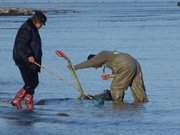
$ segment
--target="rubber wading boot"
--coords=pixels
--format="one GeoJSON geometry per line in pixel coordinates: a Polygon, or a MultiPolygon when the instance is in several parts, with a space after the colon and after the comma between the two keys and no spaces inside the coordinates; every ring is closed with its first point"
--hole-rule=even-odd
{"type": "Polygon", "coordinates": [[[23,99],[26,93],[27,92],[23,89],[20,89],[16,94],[16,95],[12,101],[11,102],[12,105],[16,107],[16,108],[18,111],[21,107],[21,102],[23,99]]]}
{"type": "Polygon", "coordinates": [[[33,96],[29,94],[26,94],[24,98],[25,103],[27,107],[28,112],[29,111],[33,111],[33,96]]]}

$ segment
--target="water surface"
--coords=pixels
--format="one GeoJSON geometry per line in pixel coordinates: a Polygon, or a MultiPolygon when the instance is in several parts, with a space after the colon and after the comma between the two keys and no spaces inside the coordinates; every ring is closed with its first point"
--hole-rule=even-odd
{"type": "MultiPolygon", "coordinates": [[[[39,8],[47,11],[48,20],[47,24],[40,32],[43,43],[43,64],[49,69],[71,82],[71,78],[67,70],[65,61],[57,57],[53,52],[57,49],[62,49],[69,55],[74,63],[78,63],[85,59],[89,53],[96,53],[102,50],[117,50],[128,53],[135,57],[141,64],[143,70],[145,83],[150,102],[143,105],[135,105],[131,104],[133,100],[129,89],[126,93],[125,100],[125,105],[120,107],[112,105],[108,100],[103,105],[99,106],[93,101],[79,101],[75,99],[79,94],[74,88],[55,78],[42,69],[40,76],[40,83],[35,95],[35,103],[42,99],[46,101],[44,105],[36,105],[34,113],[28,113],[23,110],[18,112],[2,101],[9,101],[14,95],[17,89],[21,87],[22,81],[18,70],[12,60],[12,49],[15,36],[18,28],[26,20],[28,16],[15,16],[17,17],[0,16],[0,76],[0,126],[2,135],[27,133],[26,134],[52,135],[59,134],[69,135],[73,133],[74,135],[85,134],[89,135],[94,134],[107,135],[111,134],[134,135],[144,134],[148,135],[157,134],[170,135],[168,134],[179,135],[180,131],[179,127],[180,123],[179,115],[180,111],[179,85],[180,59],[179,47],[180,41],[179,33],[180,15],[179,16],[180,9],[176,5],[176,1],[147,1],[143,0],[139,1],[127,0],[111,1],[88,1],[84,2],[80,1],[76,2],[72,0],[66,1],[41,1],[37,2],[33,0],[28,2],[16,1],[2,1],[0,6],[7,7],[11,6],[39,8]],[[65,98],[71,98],[68,100],[62,100],[65,98]]],[[[95,94],[100,92],[109,87],[111,81],[104,81],[100,80],[101,70],[88,69],[78,71],[78,75],[86,92],[90,94],[95,94]]]]}

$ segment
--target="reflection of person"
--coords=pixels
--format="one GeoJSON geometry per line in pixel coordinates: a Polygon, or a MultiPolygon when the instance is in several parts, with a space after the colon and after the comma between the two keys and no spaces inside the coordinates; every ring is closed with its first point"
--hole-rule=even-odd
{"type": "Polygon", "coordinates": [[[124,93],[125,95],[125,91],[130,85],[134,99],[134,102],[147,102],[148,100],[146,93],[144,84],[143,77],[140,65],[136,59],[129,55],[128,54],[115,51],[102,51],[96,55],[92,54],[88,56],[88,60],[76,65],[73,66],[75,70],[92,67],[97,68],[104,66],[109,68],[112,70],[112,74],[107,74],[103,73],[101,76],[102,79],[105,80],[112,78],[111,91],[112,98],[114,103],[123,103],[124,93]]]}
{"type": "Polygon", "coordinates": [[[33,99],[34,91],[37,86],[39,82],[38,76],[38,72],[40,72],[40,68],[35,65],[34,62],[41,64],[42,51],[41,44],[41,40],[38,29],[39,30],[43,25],[45,25],[47,19],[43,12],[39,11],[35,11],[35,12],[20,28],[17,33],[13,50],[13,58],[20,71],[22,77],[25,84],[17,93],[13,100],[10,103],[18,109],[22,108],[21,107],[21,101],[24,100],[27,107],[27,110],[32,111],[33,109],[33,99]]]}

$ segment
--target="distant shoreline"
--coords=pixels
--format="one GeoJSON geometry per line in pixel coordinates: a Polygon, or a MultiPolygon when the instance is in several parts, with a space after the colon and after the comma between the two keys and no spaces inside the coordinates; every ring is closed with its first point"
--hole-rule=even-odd
{"type": "Polygon", "coordinates": [[[58,14],[73,13],[78,13],[80,12],[73,10],[69,9],[55,10],[57,9],[51,10],[43,10],[39,9],[25,8],[21,8],[9,7],[11,8],[5,7],[0,7],[0,16],[27,16],[32,15],[35,10],[40,10],[46,13],[53,14],[58,14]]]}
{"type": "Polygon", "coordinates": [[[3,16],[9,16],[24,15],[32,15],[33,11],[31,8],[13,8],[15,7],[11,8],[5,7],[7,8],[0,7],[0,15],[3,16]]]}

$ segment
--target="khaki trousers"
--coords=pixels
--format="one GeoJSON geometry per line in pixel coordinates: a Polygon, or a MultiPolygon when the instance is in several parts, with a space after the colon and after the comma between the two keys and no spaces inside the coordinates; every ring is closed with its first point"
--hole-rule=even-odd
{"type": "Polygon", "coordinates": [[[119,103],[123,102],[125,91],[128,87],[131,87],[132,94],[134,99],[134,102],[147,102],[148,100],[145,89],[141,68],[138,62],[137,63],[130,65],[132,66],[127,66],[120,68],[119,72],[116,74],[112,81],[111,88],[111,93],[113,101],[119,103]]]}

